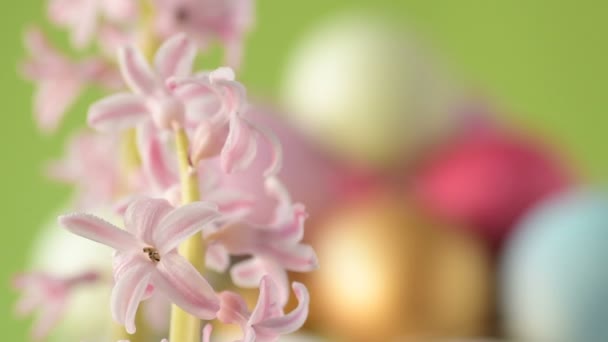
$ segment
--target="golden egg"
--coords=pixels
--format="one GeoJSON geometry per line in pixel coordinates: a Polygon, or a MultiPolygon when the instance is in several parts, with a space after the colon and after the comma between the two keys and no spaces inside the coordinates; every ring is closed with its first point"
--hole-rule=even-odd
{"type": "Polygon", "coordinates": [[[377,195],[347,206],[334,213],[317,227],[313,241],[319,257],[320,269],[307,276],[304,281],[309,284],[312,293],[310,327],[336,339],[350,341],[382,341],[399,336],[447,336],[451,337],[480,336],[486,333],[492,300],[492,280],[490,258],[482,244],[473,238],[423,216],[397,198],[383,195],[377,195]]]}

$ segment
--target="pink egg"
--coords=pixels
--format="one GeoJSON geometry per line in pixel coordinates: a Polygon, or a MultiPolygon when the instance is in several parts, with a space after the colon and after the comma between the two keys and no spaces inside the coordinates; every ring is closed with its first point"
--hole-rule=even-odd
{"type": "Polygon", "coordinates": [[[567,187],[572,179],[571,175],[561,163],[559,158],[546,147],[527,137],[516,134],[496,131],[489,128],[481,128],[463,135],[439,148],[424,164],[415,177],[415,193],[426,209],[443,218],[449,219],[473,228],[493,245],[498,246],[512,228],[515,221],[531,206],[538,201],[567,187]]]}
{"type": "MultiPolygon", "coordinates": [[[[347,167],[326,156],[323,151],[301,135],[295,128],[290,126],[276,111],[268,107],[255,107],[245,114],[253,122],[269,129],[275,133],[282,145],[283,153],[283,166],[278,176],[283,182],[290,193],[293,201],[304,203],[313,219],[336,201],[340,193],[344,191],[342,177],[347,167]]],[[[265,222],[269,220],[273,212],[276,201],[265,193],[263,182],[263,173],[270,164],[272,160],[271,148],[263,139],[259,139],[260,142],[255,160],[248,170],[227,175],[223,175],[223,183],[227,186],[253,195],[256,200],[256,209],[251,218],[258,222],[265,222]]]]}

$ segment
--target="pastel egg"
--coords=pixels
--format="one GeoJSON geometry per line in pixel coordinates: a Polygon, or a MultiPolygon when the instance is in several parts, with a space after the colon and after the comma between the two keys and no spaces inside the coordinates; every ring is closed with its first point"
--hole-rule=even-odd
{"type": "Polygon", "coordinates": [[[433,151],[414,176],[415,192],[419,201],[433,214],[445,219],[460,223],[465,227],[472,229],[496,246],[500,245],[511,230],[515,221],[529,208],[542,199],[566,188],[572,181],[572,177],[559,156],[546,146],[526,136],[492,129],[483,129],[465,133],[433,151]]]}
{"type": "Polygon", "coordinates": [[[414,208],[403,204],[401,199],[382,194],[375,194],[340,209],[321,222],[311,240],[319,256],[320,269],[303,277],[311,290],[311,313],[309,319],[311,328],[339,340],[358,341],[387,341],[400,336],[481,336],[485,333],[491,308],[492,277],[488,254],[482,243],[471,237],[417,214],[414,208]]]}
{"type": "Polygon", "coordinates": [[[384,16],[359,13],[347,13],[329,19],[315,28],[304,37],[291,55],[282,84],[281,100],[289,117],[309,135],[341,157],[364,165],[375,166],[385,166],[404,160],[410,160],[426,145],[437,140],[451,130],[457,118],[453,110],[461,96],[461,91],[434,59],[401,25],[384,16]]]}
{"type": "Polygon", "coordinates": [[[502,266],[502,299],[505,330],[515,339],[525,341],[608,341],[608,325],[606,321],[608,314],[608,269],[605,264],[608,257],[608,194],[597,191],[579,191],[562,195],[546,201],[527,214],[520,223],[517,231],[507,245],[502,266]]]}

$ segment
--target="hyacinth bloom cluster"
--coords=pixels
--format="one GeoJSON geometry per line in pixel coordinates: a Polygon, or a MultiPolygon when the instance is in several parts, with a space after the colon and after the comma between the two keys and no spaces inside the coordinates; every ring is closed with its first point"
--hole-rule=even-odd
{"type": "Polygon", "coordinates": [[[51,47],[41,31],[32,28],[25,37],[31,55],[24,65],[24,74],[37,83],[35,110],[40,128],[49,133],[56,129],[64,113],[86,87],[100,85],[114,93],[91,104],[87,114],[88,129],[81,131],[71,139],[65,156],[49,164],[47,174],[53,179],[75,185],[74,212],[58,217],[59,225],[74,234],[107,246],[114,250],[113,258],[107,262],[113,276],[109,280],[92,271],[61,278],[38,270],[16,276],[13,286],[25,293],[17,308],[20,314],[39,313],[32,337],[43,339],[61,318],[73,291],[93,283],[106,283],[112,288],[107,312],[125,331],[112,337],[116,340],[141,341],[139,333],[147,328],[145,320],[139,319],[142,304],[154,297],[164,297],[172,304],[169,340],[185,342],[211,341],[211,325],[202,329],[201,320],[216,320],[241,327],[243,341],[276,341],[280,336],[298,330],[307,319],[309,298],[307,289],[300,283],[289,284],[288,272],[310,272],[318,267],[314,249],[302,242],[307,213],[304,205],[293,201],[280,180],[281,146],[272,132],[246,117],[249,103],[245,87],[237,81],[234,70],[228,66],[209,71],[193,72],[197,54],[215,39],[224,43],[229,64],[236,67],[240,61],[243,37],[251,25],[252,5],[249,0],[158,0],[142,1],[120,0],[49,0],[49,16],[51,23],[68,30],[70,43],[77,49],[90,49],[95,42],[98,55],[75,61],[51,47]],[[257,179],[270,196],[260,199],[245,191],[223,188],[221,175],[246,173],[256,157],[259,144],[265,144],[274,152],[265,173],[257,179]],[[238,287],[259,288],[258,304],[250,311],[237,291],[216,291],[210,272],[222,274],[238,287]],[[267,223],[250,220],[262,201],[273,200],[274,215],[267,223]],[[96,213],[109,207],[123,218],[122,224],[113,224],[96,213]],[[292,289],[299,304],[292,312],[283,312],[292,289]],[[157,45],[155,55],[147,49],[157,45]]]}

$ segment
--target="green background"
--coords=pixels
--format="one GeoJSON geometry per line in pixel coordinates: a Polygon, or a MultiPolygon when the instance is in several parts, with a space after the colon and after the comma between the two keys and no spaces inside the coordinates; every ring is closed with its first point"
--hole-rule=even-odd
{"type": "MultiPolygon", "coordinates": [[[[608,159],[605,153],[607,118],[608,44],[608,2],[597,1],[515,0],[504,1],[432,0],[409,1],[385,0],[259,0],[257,6],[257,28],[250,37],[246,51],[246,62],[240,78],[252,92],[265,96],[276,95],[285,60],[300,35],[329,14],[351,7],[386,10],[410,23],[431,40],[451,64],[490,95],[519,125],[539,130],[563,148],[590,182],[601,184],[608,180],[608,159]]],[[[39,174],[44,161],[61,154],[64,139],[73,128],[83,125],[85,104],[96,96],[89,95],[69,115],[67,122],[57,135],[48,137],[39,135],[32,120],[31,107],[32,86],[17,77],[16,66],[24,55],[21,39],[23,30],[29,23],[42,23],[44,12],[43,1],[24,0],[13,2],[2,11],[0,36],[3,47],[0,55],[1,127],[0,141],[2,210],[0,260],[0,331],[3,340],[26,341],[28,322],[14,320],[11,311],[16,297],[9,287],[10,275],[24,268],[27,260],[29,242],[41,224],[49,219],[50,213],[69,197],[69,189],[48,182],[39,174]]]]}

